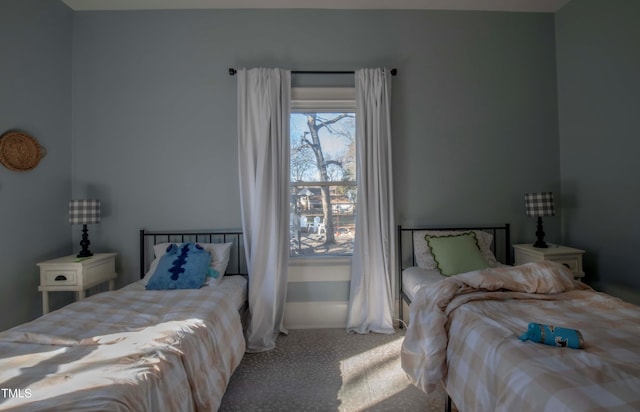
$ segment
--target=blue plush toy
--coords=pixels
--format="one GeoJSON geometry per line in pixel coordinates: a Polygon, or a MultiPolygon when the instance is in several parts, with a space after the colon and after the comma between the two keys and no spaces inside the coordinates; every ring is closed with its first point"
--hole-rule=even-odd
{"type": "Polygon", "coordinates": [[[518,338],[522,341],[530,340],[535,342],[553,346],[566,347],[577,349],[583,348],[584,344],[583,338],[581,333],[574,329],[553,326],[536,323],[529,323],[527,331],[518,338]]]}

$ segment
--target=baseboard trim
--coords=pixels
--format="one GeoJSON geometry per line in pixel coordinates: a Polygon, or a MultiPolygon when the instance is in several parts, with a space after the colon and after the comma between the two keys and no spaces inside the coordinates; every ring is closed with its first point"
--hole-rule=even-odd
{"type": "Polygon", "coordinates": [[[346,328],[347,322],[347,318],[348,302],[289,302],[285,304],[284,324],[285,328],[290,329],[346,328]]]}
{"type": "MultiPolygon", "coordinates": [[[[286,329],[310,329],[333,328],[346,328],[347,324],[348,302],[289,302],[285,304],[284,325],[286,329]]],[[[399,304],[403,304],[401,300],[395,299],[394,315],[393,316],[395,326],[397,326],[399,313],[398,308],[399,304]]],[[[408,310],[405,308],[405,318],[408,314],[408,310]]]]}

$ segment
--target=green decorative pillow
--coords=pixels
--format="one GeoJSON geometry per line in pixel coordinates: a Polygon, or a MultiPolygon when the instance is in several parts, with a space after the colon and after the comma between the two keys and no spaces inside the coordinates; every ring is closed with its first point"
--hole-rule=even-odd
{"type": "Polygon", "coordinates": [[[483,256],[479,248],[476,236],[474,232],[468,232],[460,235],[440,236],[434,236],[426,235],[425,239],[430,247],[440,273],[445,276],[449,276],[490,267],[489,264],[483,256]]]}

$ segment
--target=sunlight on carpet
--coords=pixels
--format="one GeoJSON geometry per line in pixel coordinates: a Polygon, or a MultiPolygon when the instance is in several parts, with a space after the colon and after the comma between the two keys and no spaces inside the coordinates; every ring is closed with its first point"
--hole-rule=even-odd
{"type": "Polygon", "coordinates": [[[338,411],[342,412],[363,411],[444,411],[445,396],[442,390],[426,395],[410,383],[400,364],[400,349],[405,331],[390,335],[370,333],[365,335],[349,334],[343,329],[310,329],[306,330],[290,330],[289,334],[278,337],[276,349],[264,353],[246,354],[238,368],[233,374],[219,411],[338,411]]]}
{"type": "Polygon", "coordinates": [[[398,355],[402,341],[402,336],[390,342],[379,346],[341,361],[342,383],[338,398],[341,402],[340,410],[350,411],[359,410],[366,410],[400,393],[411,386],[402,369],[398,367],[398,355]]]}

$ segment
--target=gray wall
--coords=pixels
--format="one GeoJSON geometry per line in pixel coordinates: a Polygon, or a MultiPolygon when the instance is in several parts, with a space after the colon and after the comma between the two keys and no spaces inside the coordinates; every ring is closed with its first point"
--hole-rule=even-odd
{"type": "MultiPolygon", "coordinates": [[[[104,208],[103,222],[90,228],[93,248],[119,252],[120,285],[137,279],[137,229],[240,228],[236,127],[236,79],[226,74],[229,67],[277,66],[298,69],[346,69],[377,66],[397,67],[399,74],[393,80],[393,133],[398,223],[440,225],[512,222],[514,242],[534,240],[535,222],[524,215],[523,194],[527,191],[549,190],[560,193],[554,25],[553,14],[427,11],[195,10],[175,11],[75,12],[73,80],[73,194],[101,198],[104,208]]],[[[289,301],[344,299],[346,284],[324,285],[315,297],[307,285],[291,285],[289,301]]],[[[548,241],[560,242],[560,218],[555,216],[544,221],[548,241]]],[[[311,83],[319,80],[297,77],[294,84],[311,83]]],[[[350,80],[333,78],[341,84],[350,80]]]]}
{"type": "MultiPolygon", "coordinates": [[[[634,157],[639,150],[638,133],[640,53],[638,49],[640,4],[635,0],[573,0],[556,14],[423,11],[237,11],[73,12],[57,0],[3,0],[0,4],[0,132],[20,128],[36,137],[49,153],[35,170],[19,174],[0,167],[0,209],[2,237],[0,241],[0,331],[41,314],[36,262],[75,251],[80,229],[68,227],[66,205],[71,195],[99,197],[103,202],[103,223],[89,227],[93,251],[117,251],[121,286],[137,278],[137,229],[240,228],[237,167],[235,78],[227,76],[227,67],[274,66],[307,69],[346,69],[377,66],[398,67],[393,86],[393,125],[397,216],[400,224],[442,224],[513,223],[513,242],[533,241],[534,222],[523,214],[523,192],[548,189],[557,192],[559,216],[544,219],[548,240],[586,249],[585,267],[588,281],[640,290],[640,280],[633,269],[640,223],[636,213],[639,174],[635,170],[634,157]]],[[[335,282],[316,289],[312,284],[290,286],[290,301],[345,299],[345,283],[335,282]]],[[[296,85],[352,83],[343,77],[293,77],[296,85]]],[[[54,307],[71,299],[54,293],[54,307]]]]}
{"type": "MultiPolygon", "coordinates": [[[[0,166],[0,276],[2,282],[0,289],[0,331],[41,315],[41,302],[37,287],[40,279],[36,262],[71,253],[71,230],[67,220],[67,206],[71,192],[71,81],[73,12],[60,2],[47,0],[1,0],[0,5],[0,55],[2,59],[0,66],[0,134],[12,129],[18,129],[34,136],[48,153],[35,169],[25,172],[15,172],[0,166]]],[[[52,296],[52,307],[69,300],[70,296],[59,294],[52,296]]]]}
{"type": "Polygon", "coordinates": [[[562,188],[565,203],[562,216],[562,233],[566,243],[586,250],[585,269],[588,280],[607,290],[615,286],[623,286],[640,293],[640,277],[637,272],[637,249],[640,242],[640,218],[638,213],[640,200],[640,174],[637,168],[638,155],[640,151],[640,125],[637,120],[640,112],[640,3],[636,0],[573,0],[556,14],[560,148],[562,188]]]}
{"type": "MultiPolygon", "coordinates": [[[[236,127],[236,79],[227,74],[228,67],[276,66],[303,69],[348,69],[377,66],[398,67],[399,75],[393,79],[393,122],[397,223],[441,225],[512,222],[514,242],[533,241],[535,223],[523,214],[523,192],[538,190],[561,190],[557,112],[554,16],[549,14],[425,11],[204,10],[180,11],[74,12],[56,0],[5,0],[0,3],[0,49],[5,61],[0,67],[0,121],[2,129],[23,128],[38,137],[49,153],[38,168],[22,175],[0,169],[0,211],[3,217],[2,277],[9,280],[2,289],[0,330],[39,315],[40,308],[36,262],[77,250],[80,228],[67,226],[66,204],[70,197],[96,197],[103,201],[103,223],[89,226],[92,251],[117,251],[120,287],[138,278],[137,229],[240,228],[236,127]]],[[[316,289],[312,284],[290,286],[289,302],[344,300],[345,282],[328,282],[316,289]]],[[[297,77],[293,85],[351,85],[350,77],[297,77]]],[[[560,216],[544,220],[548,241],[560,242],[560,216]]]]}

